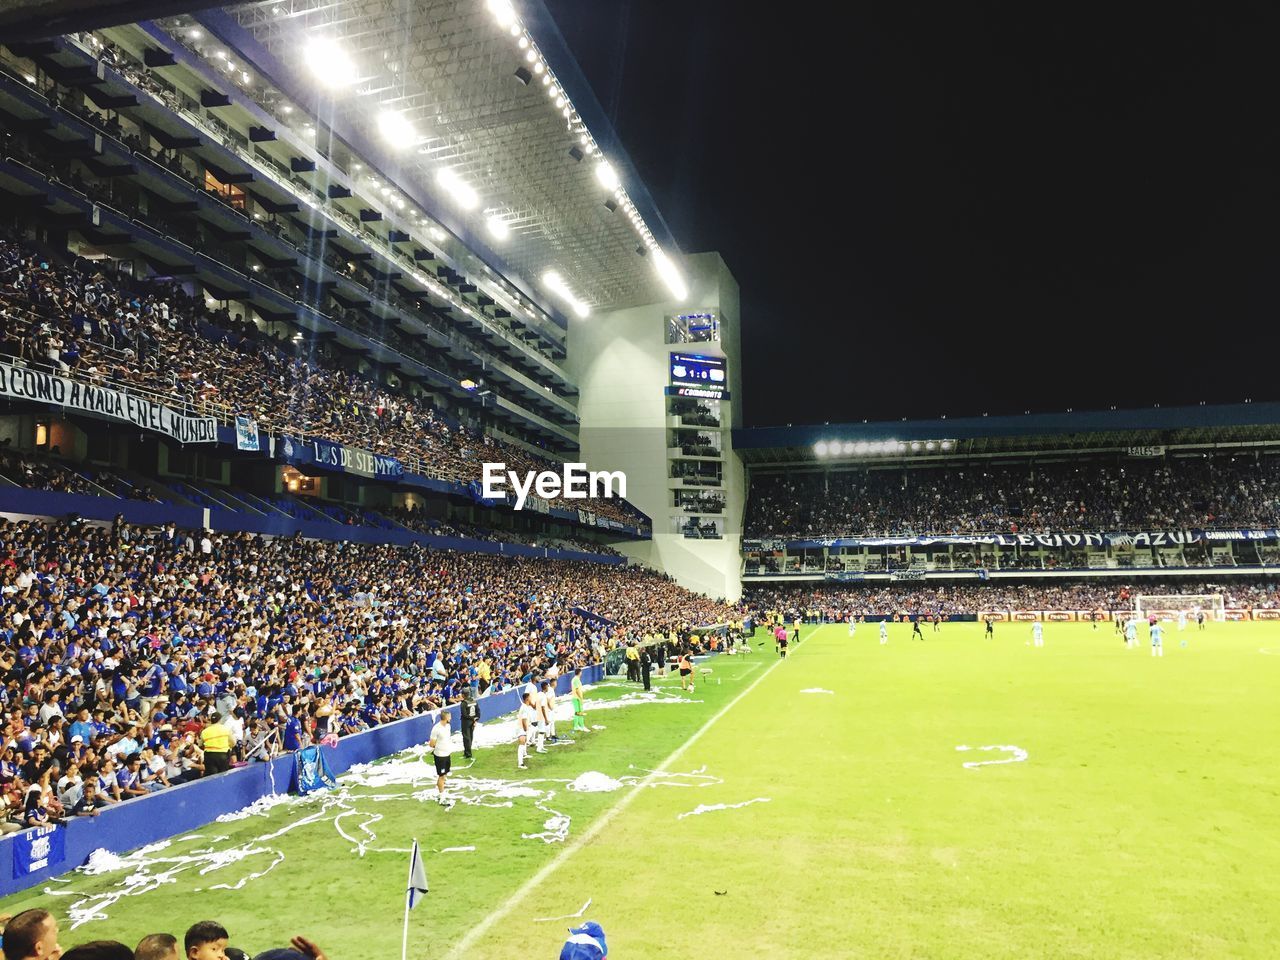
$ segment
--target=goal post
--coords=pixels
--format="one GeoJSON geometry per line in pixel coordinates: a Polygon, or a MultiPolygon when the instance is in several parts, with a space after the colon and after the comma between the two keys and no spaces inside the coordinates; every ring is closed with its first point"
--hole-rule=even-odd
{"type": "Polygon", "coordinates": [[[1135,614],[1140,619],[1147,619],[1153,615],[1162,620],[1174,620],[1184,612],[1190,620],[1200,610],[1209,619],[1220,622],[1225,620],[1225,607],[1223,594],[1192,595],[1188,594],[1142,594],[1135,597],[1135,614]]]}

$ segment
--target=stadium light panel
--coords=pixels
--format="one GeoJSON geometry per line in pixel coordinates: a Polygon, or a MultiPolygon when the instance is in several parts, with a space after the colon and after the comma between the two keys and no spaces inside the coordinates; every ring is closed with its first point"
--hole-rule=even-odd
{"type": "Polygon", "coordinates": [[[516,13],[509,0],[487,0],[487,7],[499,25],[505,29],[513,26],[516,22],[516,13]]]}
{"type": "Polygon", "coordinates": [[[458,204],[465,209],[472,209],[479,203],[479,197],[475,190],[468,184],[451,168],[443,167],[437,172],[436,179],[438,184],[445,189],[458,204]]]}
{"type": "Polygon", "coordinates": [[[493,237],[501,241],[507,240],[510,235],[510,228],[507,222],[499,214],[494,214],[489,217],[487,221],[487,226],[490,233],[493,237]]]}
{"type": "Polygon", "coordinates": [[[561,276],[557,270],[548,270],[543,277],[543,282],[546,287],[570,305],[577,316],[584,318],[588,316],[590,312],[588,305],[578,299],[561,276]]]}
{"type": "Polygon", "coordinates": [[[919,452],[922,446],[919,440],[911,443],[910,447],[912,452],[919,452]]]}
{"type": "Polygon", "coordinates": [[[606,189],[611,191],[619,189],[620,181],[616,172],[608,161],[602,160],[597,165],[595,171],[596,177],[599,183],[606,189]]]}
{"type": "Polygon", "coordinates": [[[815,444],[814,451],[817,456],[822,457],[827,455],[828,449],[828,444],[824,441],[820,441],[815,444]]]}
{"type": "Polygon", "coordinates": [[[675,300],[682,301],[688,297],[688,289],[679,271],[666,255],[660,248],[655,248],[653,258],[656,270],[675,300]]]}
{"type": "Polygon", "coordinates": [[[854,452],[859,455],[865,455],[869,449],[869,444],[864,441],[856,442],[854,452]]]}
{"type": "Polygon", "coordinates": [[[336,41],[321,37],[314,37],[304,47],[304,59],[308,67],[322,86],[331,89],[336,89],[349,86],[357,80],[357,70],[354,62],[341,48],[336,41]]]}
{"type": "Polygon", "coordinates": [[[378,128],[381,135],[386,142],[395,149],[403,149],[414,145],[418,139],[416,130],[412,122],[401,113],[395,110],[385,109],[378,114],[378,128]]]}
{"type": "Polygon", "coordinates": [[[926,444],[926,449],[928,452],[932,452],[936,450],[937,446],[936,442],[932,441],[928,441],[926,444]]]}

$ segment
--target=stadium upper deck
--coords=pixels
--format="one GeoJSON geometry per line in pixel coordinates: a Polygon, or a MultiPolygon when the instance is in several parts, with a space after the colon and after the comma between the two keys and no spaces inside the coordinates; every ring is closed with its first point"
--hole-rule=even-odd
{"type": "Polygon", "coordinates": [[[565,366],[568,317],[666,297],[685,288],[674,242],[546,11],[540,4],[521,4],[521,20],[506,0],[438,0],[411,5],[349,1],[252,4],[9,44],[0,58],[0,111],[23,136],[0,167],[0,187],[22,206],[41,211],[81,242],[78,252],[91,257],[138,258],[144,271],[190,279],[209,299],[268,327],[283,324],[298,338],[327,341],[363,356],[368,365],[441,398],[489,425],[562,453],[577,449],[577,389],[565,366]]]}
{"type": "Polygon", "coordinates": [[[1280,404],[1248,404],[1127,410],[736,431],[735,442],[751,472],[743,548],[746,577],[808,576],[829,578],[1095,574],[1112,575],[1135,570],[1150,574],[1174,571],[1267,572],[1280,558],[1280,404]]]}

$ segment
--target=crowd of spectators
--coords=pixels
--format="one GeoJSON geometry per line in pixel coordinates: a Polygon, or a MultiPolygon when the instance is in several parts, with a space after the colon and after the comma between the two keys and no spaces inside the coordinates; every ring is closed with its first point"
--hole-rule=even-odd
{"type": "Polygon", "coordinates": [[[414,531],[430,535],[456,537],[491,542],[515,543],[529,546],[569,550],[611,556],[622,556],[621,552],[610,546],[586,538],[563,534],[554,536],[519,532],[511,530],[491,528],[455,519],[446,520],[432,517],[422,510],[399,507],[382,510],[381,514],[398,524],[414,531]]]}
{"type": "MultiPolygon", "coordinates": [[[[236,414],[253,417],[265,432],[318,438],[399,458],[425,474],[465,483],[480,479],[484,462],[502,462],[518,472],[549,470],[554,464],[516,445],[450,422],[425,399],[376,382],[356,371],[343,368],[337,355],[308,343],[269,336],[241,316],[213,309],[172,282],[148,282],[126,286],[83,258],[67,264],[14,240],[0,240],[0,350],[34,365],[95,380],[107,380],[135,391],[153,393],[227,420],[236,414]]],[[[571,505],[636,526],[640,517],[619,501],[601,498],[574,501],[571,505]]]]}
{"type": "Polygon", "coordinates": [[[931,615],[947,616],[976,614],[982,611],[1020,610],[1107,611],[1134,609],[1135,599],[1140,594],[1222,595],[1226,609],[1280,609],[1280,581],[1259,579],[1190,583],[1179,580],[1123,584],[1095,580],[1019,583],[868,582],[816,586],[803,584],[749,587],[743,601],[752,608],[796,614],[810,620],[847,621],[850,616],[931,615]]]}
{"type": "MultiPolygon", "coordinates": [[[[64,950],[60,942],[62,933],[55,917],[47,910],[33,907],[12,916],[0,916],[0,924],[3,928],[3,955],[6,960],[142,960],[249,960],[250,953],[231,944],[232,935],[220,922],[210,920],[200,921],[190,926],[181,938],[166,932],[147,934],[133,947],[116,940],[101,939],[84,942],[64,950]]],[[[319,946],[304,936],[293,936],[287,945],[272,946],[253,955],[255,960],[326,960],[326,956],[319,946]]]]}
{"type": "Polygon", "coordinates": [[[1249,454],[1123,461],[1081,460],[1054,463],[856,470],[825,473],[758,474],[752,480],[745,524],[748,537],[906,536],[975,533],[1027,533],[1274,526],[1280,523],[1280,457],[1249,454]]]}
{"type": "Polygon", "coordinates": [[[48,457],[35,456],[8,449],[0,449],[0,476],[18,486],[30,489],[100,496],[105,492],[122,498],[155,501],[161,499],[148,487],[128,480],[108,470],[75,465],[48,457]]]}
{"type": "Polygon", "coordinates": [[[0,782],[8,830],[81,814],[240,763],[413,715],[459,700],[469,686],[481,693],[506,689],[540,675],[598,661],[616,645],[650,630],[677,631],[732,618],[734,611],[642,568],[356,544],[131,526],[120,520],[109,526],[73,520],[0,522],[0,702],[7,716],[0,746],[0,782]]]}

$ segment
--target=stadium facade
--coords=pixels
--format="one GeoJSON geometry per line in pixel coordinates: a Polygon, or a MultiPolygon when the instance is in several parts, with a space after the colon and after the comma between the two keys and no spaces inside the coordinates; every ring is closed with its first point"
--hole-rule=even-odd
{"type": "Polygon", "coordinates": [[[730,439],[741,400],[737,287],[718,256],[683,257],[545,8],[496,0],[433,0],[406,8],[379,0],[301,1],[209,9],[49,37],[27,22],[0,53],[0,118],[6,135],[0,182],[18,255],[35,255],[45,269],[100,273],[110,286],[139,297],[114,329],[92,317],[73,330],[48,330],[38,303],[10,296],[0,428],[12,456],[2,510],[13,515],[66,514],[269,533],[370,540],[409,539],[462,548],[635,558],[715,596],[737,599],[742,476],[730,439]],[[185,342],[280,356],[272,364],[308,363],[306,387],[230,384],[238,364],[175,374],[170,356],[148,357],[134,335],[153,321],[143,294],[160,286],[198,312],[185,342]],[[628,503],[582,503],[534,498],[524,511],[480,495],[480,463],[514,456],[549,466],[565,460],[628,474],[628,503]],[[395,418],[429,415],[434,437],[424,450],[381,429],[388,412],[395,418]],[[24,469],[58,477],[58,491],[19,489],[24,469]],[[680,351],[704,359],[696,373],[677,378],[671,356],[680,351]],[[334,396],[359,379],[358,397],[334,396]]]}
{"type": "Polygon", "coordinates": [[[742,541],[745,585],[894,583],[1055,582],[1088,580],[1126,582],[1193,580],[1229,586],[1233,581],[1275,573],[1280,554],[1275,495],[1280,459],[1280,404],[1246,404],[1140,409],[736,430],[733,444],[747,466],[752,497],[742,541]],[[832,506],[827,510],[770,509],[770,497],[789,504],[819,500],[832,506]],[[883,502],[896,505],[891,513],[877,512],[883,502]]]}

